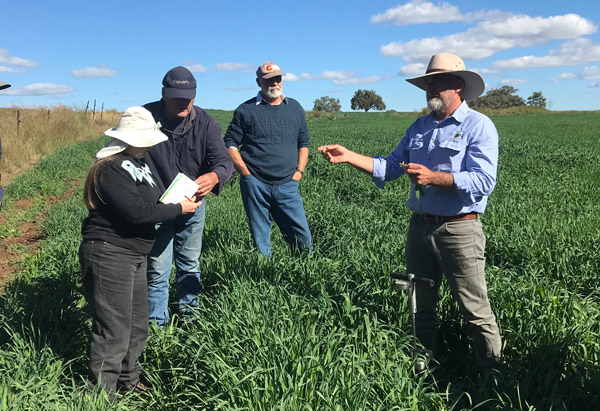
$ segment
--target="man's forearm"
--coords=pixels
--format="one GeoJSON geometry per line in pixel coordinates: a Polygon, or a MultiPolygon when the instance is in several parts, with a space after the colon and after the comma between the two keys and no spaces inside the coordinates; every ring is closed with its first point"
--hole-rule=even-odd
{"type": "Polygon", "coordinates": [[[372,175],[373,173],[373,158],[368,156],[363,155],[355,152],[350,151],[348,154],[348,158],[347,162],[357,169],[367,174],[372,175]]]}
{"type": "Polygon", "coordinates": [[[298,164],[297,168],[300,170],[304,171],[306,169],[306,165],[308,160],[309,151],[308,147],[303,147],[299,149],[298,160],[298,164]]]}
{"type": "Polygon", "coordinates": [[[452,173],[440,172],[434,172],[432,176],[432,180],[430,184],[441,188],[446,190],[455,191],[454,180],[454,176],[452,173]]]}
{"type": "Polygon", "coordinates": [[[250,174],[250,173],[238,150],[237,149],[233,147],[228,147],[230,148],[227,148],[229,154],[232,159],[234,167],[238,173],[242,175],[246,175],[250,174]]]}

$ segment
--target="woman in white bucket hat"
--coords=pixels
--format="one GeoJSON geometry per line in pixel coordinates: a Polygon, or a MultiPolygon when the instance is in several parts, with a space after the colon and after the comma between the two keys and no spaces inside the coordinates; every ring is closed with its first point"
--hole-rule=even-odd
{"type": "Polygon", "coordinates": [[[172,219],[182,214],[193,213],[201,203],[186,200],[176,204],[162,204],[157,202],[161,194],[148,167],[143,161],[144,155],[155,145],[167,140],[149,111],[141,107],[130,107],[123,113],[116,128],[108,129],[105,134],[114,138],[96,154],[97,160],[88,173],[84,189],[84,200],[89,212],[82,225],[82,241],[79,251],[85,294],[92,311],[93,324],[91,333],[88,383],[90,387],[97,386],[107,391],[113,398],[117,390],[146,390],[140,382],[141,369],[137,361],[144,348],[148,332],[148,304],[146,278],[146,256],[151,250],[155,235],[154,223],[172,219]]]}

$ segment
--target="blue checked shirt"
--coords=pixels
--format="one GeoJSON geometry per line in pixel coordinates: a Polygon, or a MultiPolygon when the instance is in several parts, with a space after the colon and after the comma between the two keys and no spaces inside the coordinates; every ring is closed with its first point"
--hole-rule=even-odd
{"type": "Polygon", "coordinates": [[[411,125],[395,150],[388,157],[374,156],[373,165],[373,180],[378,188],[383,188],[386,181],[394,180],[405,173],[400,162],[421,164],[433,171],[453,174],[456,191],[451,191],[433,186],[423,186],[425,195],[416,196],[415,185],[411,183],[411,194],[407,204],[408,208],[416,213],[449,216],[472,212],[484,213],[488,198],[496,183],[498,155],[498,136],[495,126],[488,117],[469,108],[464,100],[451,116],[439,121],[433,112],[426,116],[421,117],[411,125]]]}

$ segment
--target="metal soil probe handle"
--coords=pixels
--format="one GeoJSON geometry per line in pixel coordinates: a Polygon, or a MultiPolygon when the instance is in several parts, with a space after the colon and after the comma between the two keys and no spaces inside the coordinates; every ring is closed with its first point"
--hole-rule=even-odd
{"type": "MultiPolygon", "coordinates": [[[[418,278],[413,274],[405,274],[396,272],[390,274],[391,278],[396,279],[395,285],[402,290],[407,290],[409,294],[408,303],[408,307],[411,314],[411,324],[413,340],[413,347],[411,351],[412,357],[415,357],[418,353],[426,354],[428,361],[432,352],[426,350],[417,349],[415,321],[415,316],[417,311],[416,296],[415,283],[422,283],[434,287],[435,283],[432,279],[426,278],[418,278]]],[[[416,371],[420,372],[424,370],[426,366],[425,361],[418,361],[415,364],[416,371]]]]}

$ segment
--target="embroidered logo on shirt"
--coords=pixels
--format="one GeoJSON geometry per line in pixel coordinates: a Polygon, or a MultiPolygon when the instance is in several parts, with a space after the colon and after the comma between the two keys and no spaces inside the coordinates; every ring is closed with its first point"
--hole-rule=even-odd
{"type": "Polygon", "coordinates": [[[462,129],[458,129],[455,134],[454,137],[454,139],[457,139],[461,137],[462,133],[462,129]]]}
{"type": "Polygon", "coordinates": [[[142,182],[145,178],[150,185],[150,186],[154,186],[157,184],[153,181],[149,167],[145,164],[141,167],[136,166],[128,160],[124,160],[121,165],[132,177],[136,181],[142,182]]]}

